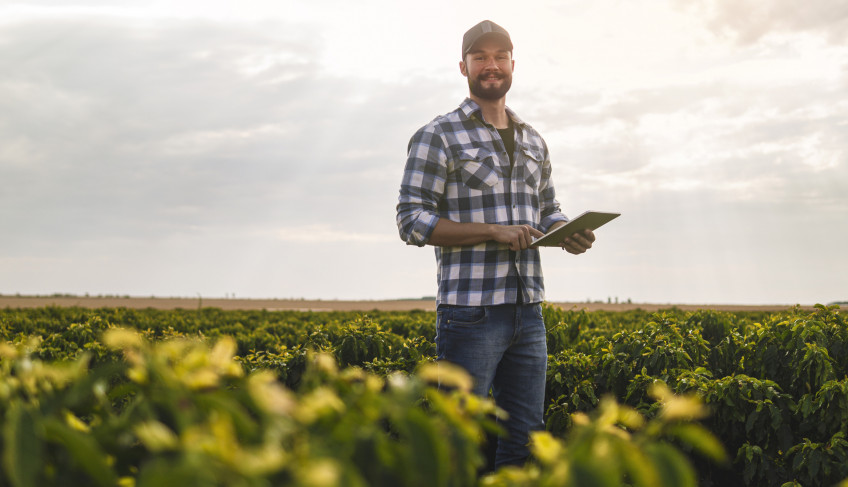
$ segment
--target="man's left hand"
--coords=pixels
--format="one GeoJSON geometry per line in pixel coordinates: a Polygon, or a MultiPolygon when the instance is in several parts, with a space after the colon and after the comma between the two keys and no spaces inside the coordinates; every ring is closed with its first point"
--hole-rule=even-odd
{"type": "Polygon", "coordinates": [[[575,255],[584,253],[587,250],[592,247],[592,243],[596,240],[594,234],[591,230],[587,229],[582,232],[576,232],[571,237],[567,237],[561,244],[562,248],[568,252],[575,255]]]}

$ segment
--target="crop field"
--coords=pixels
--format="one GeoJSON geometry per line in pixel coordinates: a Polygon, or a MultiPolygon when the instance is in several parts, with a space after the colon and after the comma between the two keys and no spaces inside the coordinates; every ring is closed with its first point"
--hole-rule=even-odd
{"type": "MultiPolygon", "coordinates": [[[[0,308],[28,308],[52,306],[91,308],[121,308],[144,309],[151,308],[164,310],[173,309],[189,309],[208,307],[230,310],[307,311],[354,311],[367,312],[375,310],[384,311],[436,311],[435,298],[384,300],[326,300],[304,299],[260,299],[205,297],[200,296],[191,298],[120,296],[86,296],[57,294],[49,296],[28,296],[0,295],[0,308]]],[[[781,311],[787,309],[789,305],[735,305],[673,304],[613,302],[610,298],[608,301],[576,302],[554,302],[549,304],[562,308],[591,311],[629,311],[633,310],[656,311],[672,308],[687,311],[706,309],[735,312],[744,311],[781,311]]],[[[800,306],[801,309],[812,310],[814,306],[800,306]]]]}
{"type": "Polygon", "coordinates": [[[0,308],[0,487],[59,486],[595,486],[805,486],[848,485],[848,328],[838,306],[793,307],[776,310],[662,309],[594,310],[543,305],[549,352],[546,395],[546,430],[532,435],[533,460],[522,468],[487,469],[487,444],[500,433],[497,421],[503,414],[491,401],[469,395],[469,377],[447,364],[435,362],[433,310],[377,311],[228,310],[195,301],[194,306],[172,309],[38,305],[0,308]]]}

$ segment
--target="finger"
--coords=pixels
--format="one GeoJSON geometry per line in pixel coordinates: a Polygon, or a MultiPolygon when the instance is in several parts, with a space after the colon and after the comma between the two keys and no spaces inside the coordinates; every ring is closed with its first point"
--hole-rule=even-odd
{"type": "Polygon", "coordinates": [[[532,227],[528,227],[531,236],[537,238],[544,236],[544,233],[532,227]]]}
{"type": "Polygon", "coordinates": [[[519,227],[518,231],[516,235],[516,248],[513,250],[521,250],[526,248],[526,241],[527,241],[525,233],[526,233],[526,229],[519,227]]]}
{"type": "Polygon", "coordinates": [[[592,245],[588,242],[584,238],[582,242],[576,238],[579,236],[575,234],[570,237],[568,237],[563,241],[562,248],[576,254],[585,252],[592,245]]]}
{"type": "Polygon", "coordinates": [[[531,241],[529,227],[526,225],[517,226],[517,232],[518,250],[526,249],[531,241]]]}
{"type": "Polygon", "coordinates": [[[574,242],[567,239],[563,246],[563,249],[572,254],[576,255],[584,253],[587,250],[574,242]]]}
{"type": "Polygon", "coordinates": [[[592,241],[588,240],[585,236],[578,233],[574,233],[570,239],[575,243],[581,247],[585,249],[589,249],[592,245],[592,241]]]}
{"type": "Polygon", "coordinates": [[[584,235],[589,242],[594,242],[596,238],[592,230],[588,229],[584,230],[584,235]]]}

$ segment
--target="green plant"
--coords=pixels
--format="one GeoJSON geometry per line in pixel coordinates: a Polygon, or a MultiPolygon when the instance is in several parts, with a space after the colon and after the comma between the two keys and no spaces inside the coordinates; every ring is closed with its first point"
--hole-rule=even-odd
{"type": "Polygon", "coordinates": [[[532,451],[537,461],[523,468],[507,467],[483,479],[482,485],[492,487],[582,485],[609,486],[631,485],[649,487],[684,487],[697,485],[695,469],[680,448],[692,449],[716,462],[726,462],[726,455],[718,440],[704,428],[693,421],[706,416],[706,411],[695,397],[674,396],[663,383],[655,383],[650,393],[661,401],[660,414],[648,421],[634,409],[618,404],[613,398],[605,397],[591,416],[575,412],[573,426],[564,439],[557,438],[547,432],[536,432],[532,438],[532,451]]]}

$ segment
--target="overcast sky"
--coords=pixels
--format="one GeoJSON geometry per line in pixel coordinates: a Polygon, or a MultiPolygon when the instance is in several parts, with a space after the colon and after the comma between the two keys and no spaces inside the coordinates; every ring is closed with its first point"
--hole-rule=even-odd
{"type": "Polygon", "coordinates": [[[668,303],[810,304],[848,299],[848,1],[833,0],[779,0],[511,1],[467,2],[435,0],[422,4],[393,0],[235,1],[67,0],[0,3],[0,293],[375,299],[433,296],[436,290],[434,249],[406,246],[397,235],[395,208],[409,138],[418,127],[456,107],[468,93],[458,65],[462,33],[480,20],[490,19],[509,29],[514,43],[515,75],[507,104],[544,135],[550,149],[558,198],[566,215],[575,216],[587,209],[621,211],[622,217],[598,231],[595,248],[575,257],[555,248],[541,249],[549,301],[615,300],[668,303]]]}

